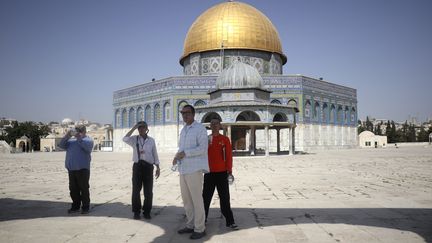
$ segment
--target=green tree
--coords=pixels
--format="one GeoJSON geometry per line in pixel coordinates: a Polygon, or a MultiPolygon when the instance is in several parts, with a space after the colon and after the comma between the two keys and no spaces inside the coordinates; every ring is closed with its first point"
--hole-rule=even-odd
{"type": "Polygon", "coordinates": [[[382,135],[381,125],[383,125],[383,124],[382,120],[381,123],[376,126],[375,131],[375,135],[382,135]]]}
{"type": "Polygon", "coordinates": [[[373,132],[373,127],[374,129],[373,123],[370,121],[368,116],[367,115],[366,124],[366,130],[373,132]]]}
{"type": "Polygon", "coordinates": [[[391,122],[391,127],[388,139],[389,143],[392,143],[399,142],[398,138],[397,137],[397,133],[395,124],[393,120],[391,122]]]}
{"type": "Polygon", "coordinates": [[[37,123],[29,121],[25,121],[27,122],[20,123],[16,122],[12,124],[12,127],[5,128],[7,133],[5,141],[10,144],[11,142],[15,143],[17,139],[25,135],[26,136],[30,139],[35,150],[39,150],[40,148],[40,138],[45,136],[49,134],[50,130],[48,126],[41,123],[37,123]]]}
{"type": "Polygon", "coordinates": [[[364,131],[366,130],[364,126],[363,125],[361,120],[358,120],[358,134],[359,134],[364,131]]]}
{"type": "Polygon", "coordinates": [[[409,142],[416,142],[416,136],[415,125],[413,124],[411,124],[408,129],[407,140],[409,142]]]}
{"type": "Polygon", "coordinates": [[[425,129],[423,125],[421,125],[419,133],[417,139],[418,142],[428,142],[429,140],[429,134],[425,129]]]}
{"type": "Polygon", "coordinates": [[[391,125],[389,119],[386,124],[386,130],[385,134],[387,137],[388,139],[390,137],[391,129],[391,125]]]}
{"type": "Polygon", "coordinates": [[[407,121],[405,121],[405,122],[402,126],[401,130],[399,131],[398,136],[400,138],[400,142],[408,142],[409,132],[409,126],[407,121]]]}

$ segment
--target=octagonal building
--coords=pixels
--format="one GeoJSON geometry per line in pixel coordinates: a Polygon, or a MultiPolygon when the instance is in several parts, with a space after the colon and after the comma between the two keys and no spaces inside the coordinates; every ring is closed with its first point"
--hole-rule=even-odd
{"type": "Polygon", "coordinates": [[[302,75],[283,75],[283,65],[287,62],[277,30],[268,17],[252,6],[238,1],[229,1],[215,5],[204,12],[191,25],[185,39],[183,53],[179,60],[183,68],[183,76],[170,77],[115,91],[113,97],[113,112],[114,120],[113,151],[129,151],[130,147],[122,142],[122,138],[137,121],[144,120],[149,124],[150,136],[154,137],[159,151],[176,151],[179,133],[183,125],[183,121],[179,112],[184,105],[190,104],[197,108],[196,121],[206,123],[211,114],[218,115],[222,120],[226,134],[230,137],[235,151],[253,154],[263,152],[301,151],[305,152],[330,148],[351,148],[357,146],[357,94],[355,89],[302,75]],[[220,103],[224,96],[229,98],[230,102],[220,103]],[[246,70],[244,74],[233,74],[239,70],[246,70]]]}

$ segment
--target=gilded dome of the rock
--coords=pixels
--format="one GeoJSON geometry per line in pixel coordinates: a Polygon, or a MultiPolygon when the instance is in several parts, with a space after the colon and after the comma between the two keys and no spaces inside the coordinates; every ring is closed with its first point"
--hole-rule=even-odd
{"type": "Polygon", "coordinates": [[[265,15],[255,8],[247,4],[239,2],[230,2],[232,1],[218,4],[212,7],[199,16],[190,27],[184,42],[184,49],[180,63],[186,57],[192,53],[215,50],[219,50],[223,47],[225,49],[250,49],[277,53],[281,55],[284,63],[286,62],[286,57],[283,53],[281,44],[277,30],[269,19],[265,15]]]}

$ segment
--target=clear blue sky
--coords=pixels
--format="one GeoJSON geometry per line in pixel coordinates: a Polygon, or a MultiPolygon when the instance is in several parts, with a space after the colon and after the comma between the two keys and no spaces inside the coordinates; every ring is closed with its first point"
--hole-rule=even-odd
{"type": "MultiPolygon", "coordinates": [[[[160,79],[183,74],[178,61],[182,53],[184,39],[189,27],[197,17],[207,9],[222,1],[184,0],[179,1],[95,0],[0,0],[0,117],[47,122],[58,121],[66,117],[74,119],[83,118],[102,123],[112,123],[112,96],[114,91],[147,82],[153,78],[160,79]]],[[[357,89],[359,118],[364,119],[368,116],[403,121],[414,115],[422,121],[432,116],[432,1],[426,0],[244,0],[265,14],[277,28],[288,60],[284,67],[284,74],[300,74],[325,80],[357,89]]]]}

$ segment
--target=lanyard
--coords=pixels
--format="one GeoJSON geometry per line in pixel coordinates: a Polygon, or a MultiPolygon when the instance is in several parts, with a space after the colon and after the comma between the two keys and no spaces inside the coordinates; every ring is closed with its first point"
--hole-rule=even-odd
{"type": "Polygon", "coordinates": [[[140,136],[137,136],[137,140],[136,144],[138,159],[139,160],[141,159],[139,146],[141,146],[141,148],[143,150],[144,150],[144,146],[148,138],[145,139],[143,144],[141,145],[140,138],[140,136]]]}
{"type": "Polygon", "coordinates": [[[147,141],[147,137],[141,145],[141,141],[140,137],[138,137],[138,141],[142,151],[143,149],[144,151],[144,146],[147,141]]]}

